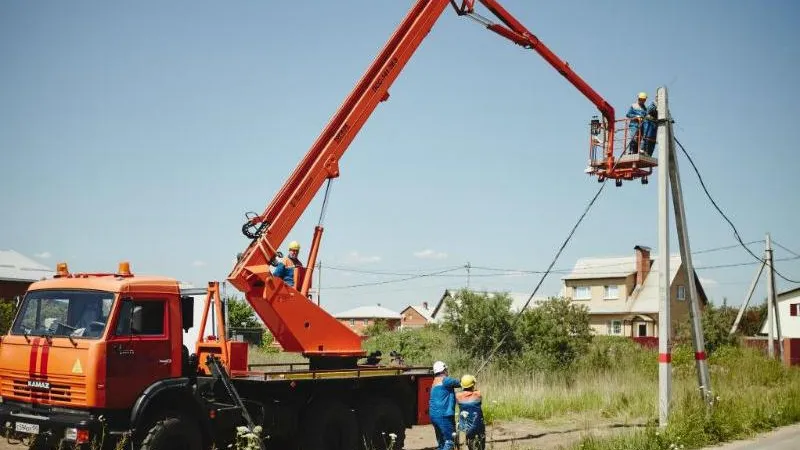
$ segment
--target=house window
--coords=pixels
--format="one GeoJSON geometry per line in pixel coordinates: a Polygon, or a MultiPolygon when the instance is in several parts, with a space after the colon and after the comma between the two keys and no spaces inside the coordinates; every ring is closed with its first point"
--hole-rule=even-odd
{"type": "Polygon", "coordinates": [[[575,286],[574,289],[574,300],[590,300],[591,296],[590,286],[575,286]]]}
{"type": "Polygon", "coordinates": [[[619,320],[614,320],[607,322],[607,331],[609,335],[621,335],[622,333],[622,322],[619,320]]]}
{"type": "Polygon", "coordinates": [[[618,299],[619,297],[618,293],[619,295],[618,285],[606,285],[608,286],[604,286],[604,299],[618,299]]]}
{"type": "Polygon", "coordinates": [[[349,323],[352,328],[355,324],[355,319],[349,319],[349,323]]]}
{"type": "Polygon", "coordinates": [[[646,337],[647,335],[647,324],[638,324],[638,336],[642,337],[646,337]]]}
{"type": "Polygon", "coordinates": [[[363,325],[369,325],[369,319],[363,319],[363,325]]]}
{"type": "Polygon", "coordinates": [[[790,304],[790,316],[796,317],[797,315],[798,317],[798,308],[800,308],[800,304],[794,303],[796,304],[790,304]]]}
{"type": "Polygon", "coordinates": [[[681,300],[682,301],[686,299],[686,290],[684,285],[679,285],[677,288],[677,300],[681,300]]]}

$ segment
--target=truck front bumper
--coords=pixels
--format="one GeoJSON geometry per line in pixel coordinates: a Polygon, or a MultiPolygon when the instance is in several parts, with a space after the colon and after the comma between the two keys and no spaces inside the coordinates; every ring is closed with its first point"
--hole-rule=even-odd
{"type": "Polygon", "coordinates": [[[34,407],[28,404],[12,402],[0,403],[0,433],[8,437],[34,441],[39,444],[56,445],[63,443],[68,445],[85,444],[95,442],[99,444],[102,440],[103,424],[99,418],[87,411],[62,408],[50,408],[42,406],[34,407]]]}

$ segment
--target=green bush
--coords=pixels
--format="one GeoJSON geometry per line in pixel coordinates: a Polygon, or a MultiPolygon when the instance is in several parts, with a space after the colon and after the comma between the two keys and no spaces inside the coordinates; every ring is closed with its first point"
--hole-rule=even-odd
{"type": "Polygon", "coordinates": [[[586,353],[592,340],[592,333],[589,323],[589,315],[587,306],[576,304],[565,298],[552,298],[540,303],[536,308],[526,311],[521,315],[516,327],[517,339],[521,344],[526,359],[532,362],[533,368],[550,369],[567,369],[586,353]]]}
{"type": "Polygon", "coordinates": [[[484,357],[493,353],[501,357],[515,356],[519,354],[521,349],[514,327],[514,315],[510,309],[513,299],[507,294],[503,293],[497,294],[479,293],[466,290],[462,290],[446,300],[446,310],[444,328],[454,338],[457,348],[472,357],[484,357]]]}
{"type": "Polygon", "coordinates": [[[367,339],[362,347],[369,352],[380,350],[387,361],[391,351],[396,351],[402,356],[407,364],[418,365],[429,365],[436,359],[446,360],[451,367],[464,367],[466,358],[455,347],[452,337],[435,325],[431,325],[418,329],[403,329],[375,334],[367,339]]]}
{"type": "Polygon", "coordinates": [[[16,311],[16,302],[12,300],[0,299],[0,335],[7,333],[10,327],[15,315],[16,311]]]}

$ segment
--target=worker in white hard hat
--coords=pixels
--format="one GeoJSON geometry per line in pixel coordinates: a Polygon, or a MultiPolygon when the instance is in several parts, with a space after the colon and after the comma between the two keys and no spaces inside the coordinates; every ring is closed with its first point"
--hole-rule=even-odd
{"type": "Polygon", "coordinates": [[[460,387],[460,381],[455,378],[449,377],[447,365],[441,361],[436,361],[433,365],[434,378],[430,392],[429,405],[429,415],[434,428],[438,445],[436,450],[453,450],[455,447],[455,388],[460,387]]]}
{"type": "Polygon", "coordinates": [[[643,122],[647,113],[647,109],[645,105],[648,97],[646,92],[640,92],[637,97],[637,101],[632,104],[629,108],[626,116],[629,120],[629,136],[628,153],[633,154],[639,153],[642,137],[641,133],[643,122]]]}
{"type": "Polygon", "coordinates": [[[300,244],[296,241],[292,241],[288,247],[288,255],[280,260],[273,271],[273,275],[282,279],[288,286],[295,286],[297,272],[294,268],[303,268],[302,262],[299,259],[300,244]]]}
{"type": "Polygon", "coordinates": [[[459,407],[459,430],[463,431],[466,438],[467,448],[470,450],[485,450],[485,426],[482,408],[482,396],[476,385],[476,378],[472,375],[466,374],[461,377],[460,383],[463,391],[456,393],[456,400],[459,407]]]}

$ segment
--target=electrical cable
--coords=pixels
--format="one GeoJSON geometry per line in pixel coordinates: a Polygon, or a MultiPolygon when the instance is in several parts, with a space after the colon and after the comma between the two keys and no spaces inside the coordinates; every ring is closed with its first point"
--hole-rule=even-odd
{"type": "Polygon", "coordinates": [[[326,287],[326,289],[344,289],[380,285],[388,284],[407,281],[414,279],[429,277],[435,276],[454,271],[463,269],[465,266],[458,266],[452,268],[436,272],[426,273],[420,274],[398,279],[387,280],[375,282],[362,283],[358,284],[326,287]]]}
{"type": "Polygon", "coordinates": [[[791,254],[799,258],[800,258],[800,254],[791,250],[777,242],[776,242],[773,238],[772,243],[786,251],[791,254]]]}
{"type": "MultiPolygon", "coordinates": [[[[547,269],[542,275],[539,281],[525,303],[515,315],[510,330],[504,333],[502,337],[498,343],[487,356],[475,372],[476,375],[481,373],[493,356],[499,349],[511,333],[515,328],[517,322],[538,291],[560,256],[563,251],[572,238],[575,232],[595,203],[606,186],[607,178],[591,199],[559,248],[547,269]]],[[[619,158],[614,166],[615,167],[619,162],[619,158]]],[[[627,149],[623,152],[623,156],[627,151],[627,149]]]]}
{"type": "MultiPolygon", "coordinates": [[[[693,160],[684,147],[675,136],[674,139],[690,163],[696,174],[703,190],[714,207],[730,226],[734,232],[734,236],[741,246],[743,248],[754,258],[761,263],[763,259],[754,254],[743,242],[736,228],[732,222],[717,204],[709,192],[699,171],[693,160]]],[[[772,268],[773,272],[781,278],[790,283],[800,284],[800,281],[794,280],[787,277],[780,273],[773,265],[772,268]]]]}

